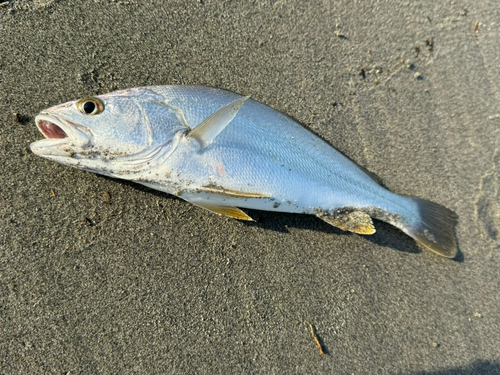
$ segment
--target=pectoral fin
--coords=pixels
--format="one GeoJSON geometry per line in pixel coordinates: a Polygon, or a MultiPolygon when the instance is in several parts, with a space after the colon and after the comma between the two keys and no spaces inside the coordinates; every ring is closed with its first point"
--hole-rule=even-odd
{"type": "Polygon", "coordinates": [[[218,134],[220,134],[235,117],[242,106],[249,96],[246,96],[236,100],[221,108],[209,116],[203,121],[187,135],[187,138],[195,139],[200,145],[200,151],[202,150],[214,140],[218,134]]]}
{"type": "Polygon", "coordinates": [[[331,225],[343,230],[353,232],[359,234],[369,235],[375,233],[375,229],[373,225],[371,217],[367,214],[361,211],[349,209],[344,209],[327,214],[321,213],[316,215],[321,219],[331,225]]]}
{"type": "Polygon", "coordinates": [[[203,202],[189,202],[191,203],[212,212],[222,215],[228,216],[236,219],[248,221],[253,221],[253,219],[240,209],[236,207],[224,206],[203,202]]]}

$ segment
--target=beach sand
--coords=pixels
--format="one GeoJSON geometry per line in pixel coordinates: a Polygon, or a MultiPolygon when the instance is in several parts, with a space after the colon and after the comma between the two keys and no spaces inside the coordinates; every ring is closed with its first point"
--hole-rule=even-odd
{"type": "Polygon", "coordinates": [[[11,1],[0,6],[0,374],[286,374],[500,374],[500,195],[499,190],[500,156],[500,6],[497,1],[360,2],[250,1],[179,0],[166,2],[140,1],[11,1]],[[419,248],[412,239],[387,224],[376,222],[377,233],[371,237],[342,232],[311,216],[248,211],[257,222],[245,223],[211,214],[176,198],[136,185],[66,167],[32,155],[28,144],[42,138],[33,121],[36,114],[47,107],[78,98],[131,87],[169,84],[201,84],[225,89],[249,96],[290,116],[376,175],[393,191],[435,201],[457,212],[460,256],[455,262],[419,248]],[[311,324],[325,355],[321,355],[307,322],[311,324]]]}

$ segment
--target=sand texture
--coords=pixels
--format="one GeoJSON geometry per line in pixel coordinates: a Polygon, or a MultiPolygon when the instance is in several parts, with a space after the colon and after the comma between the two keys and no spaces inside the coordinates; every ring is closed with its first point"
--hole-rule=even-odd
{"type": "Polygon", "coordinates": [[[471,1],[226,1],[205,0],[149,1],[31,1],[11,0],[0,7],[0,374],[370,374],[441,375],[500,374],[500,5],[497,0],[471,1]],[[69,168],[33,155],[28,144],[41,138],[33,119],[44,108],[83,97],[131,87],[170,84],[202,84],[245,94],[292,117],[363,166],[378,175],[390,190],[435,201],[455,211],[459,217],[457,232],[461,256],[455,262],[420,249],[413,240],[387,224],[375,222],[377,233],[370,237],[343,232],[312,216],[249,211],[256,223],[246,223],[211,214],[174,197],[136,185],[69,168]]]}

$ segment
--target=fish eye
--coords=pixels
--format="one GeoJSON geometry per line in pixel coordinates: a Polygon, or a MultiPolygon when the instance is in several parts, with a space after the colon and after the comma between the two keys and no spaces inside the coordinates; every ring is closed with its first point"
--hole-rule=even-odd
{"type": "Polygon", "coordinates": [[[80,112],[81,112],[86,115],[92,116],[100,114],[104,109],[104,105],[102,101],[100,99],[90,97],[92,98],[84,98],[79,100],[76,104],[76,105],[80,112]]]}

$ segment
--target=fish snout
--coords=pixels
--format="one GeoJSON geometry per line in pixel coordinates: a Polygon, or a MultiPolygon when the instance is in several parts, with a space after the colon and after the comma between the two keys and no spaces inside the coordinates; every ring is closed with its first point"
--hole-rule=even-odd
{"type": "Polygon", "coordinates": [[[84,127],[61,119],[49,113],[43,112],[36,117],[35,120],[36,126],[45,138],[30,145],[32,152],[41,156],[59,154],[58,149],[64,148],[66,153],[69,148],[85,149],[89,147],[91,143],[91,133],[84,127]]]}

